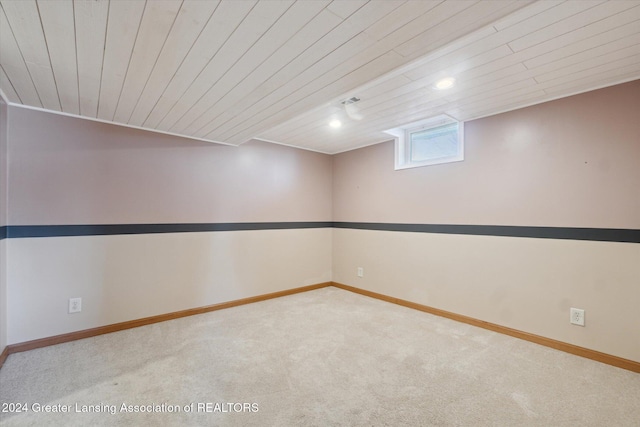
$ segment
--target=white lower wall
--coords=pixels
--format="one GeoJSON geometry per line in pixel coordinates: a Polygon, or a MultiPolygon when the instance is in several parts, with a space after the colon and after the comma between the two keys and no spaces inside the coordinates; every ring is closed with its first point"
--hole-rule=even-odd
{"type": "Polygon", "coordinates": [[[11,254],[11,261],[8,267],[8,294],[7,345],[80,330],[239,299],[324,282],[331,280],[332,229],[324,228],[276,230],[98,236],[33,238],[17,238],[4,240],[11,254]],[[82,297],[82,313],[67,314],[68,298],[82,297]]]}
{"type": "Polygon", "coordinates": [[[0,353],[4,350],[7,344],[7,312],[8,306],[7,302],[6,267],[7,267],[6,258],[7,254],[6,249],[7,240],[5,239],[0,240],[0,353]]]}
{"type": "Polygon", "coordinates": [[[441,309],[640,362],[640,313],[637,306],[640,301],[640,244],[625,243],[416,233],[342,229],[333,229],[333,281],[441,309]],[[581,327],[569,324],[569,307],[585,309],[586,327],[581,327]],[[364,278],[357,277],[357,267],[364,267],[364,278]]]}

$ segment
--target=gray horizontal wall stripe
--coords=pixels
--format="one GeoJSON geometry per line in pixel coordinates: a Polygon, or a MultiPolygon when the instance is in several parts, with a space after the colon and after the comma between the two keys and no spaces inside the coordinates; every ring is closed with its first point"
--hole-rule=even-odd
{"type": "Polygon", "coordinates": [[[245,223],[206,223],[162,224],[117,224],[95,225],[29,225],[7,226],[6,238],[47,237],[76,236],[109,235],[138,234],[174,233],[259,230],[290,229],[321,228],[332,228],[332,222],[325,221],[323,222],[267,222],[245,223]]]}
{"type": "Polygon", "coordinates": [[[116,224],[94,225],[21,225],[0,227],[0,239],[9,238],[48,237],[138,234],[231,231],[321,228],[341,228],[384,231],[471,235],[519,237],[619,242],[640,243],[640,229],[581,228],[480,225],[413,224],[387,223],[341,222],[321,221],[319,222],[264,222],[242,223],[195,223],[173,224],[116,224]]]}
{"type": "Polygon", "coordinates": [[[344,222],[333,222],[333,228],[340,228],[372,230],[403,232],[450,234],[521,237],[556,239],[640,243],[640,230],[636,229],[583,228],[559,227],[506,226],[490,225],[456,225],[434,224],[414,224],[380,223],[344,222]]]}

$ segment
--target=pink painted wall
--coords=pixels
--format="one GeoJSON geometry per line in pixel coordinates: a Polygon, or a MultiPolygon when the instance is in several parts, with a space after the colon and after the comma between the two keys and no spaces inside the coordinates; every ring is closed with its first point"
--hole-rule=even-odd
{"type": "MultiPolygon", "coordinates": [[[[389,142],[334,156],[333,219],[339,221],[617,228],[640,229],[640,80],[465,123],[465,162],[394,171],[394,143],[389,142]]],[[[640,320],[635,308],[640,298],[640,245],[634,243],[602,242],[568,240],[333,229],[332,276],[333,281],[425,305],[640,362],[640,349],[637,338],[640,320]],[[586,326],[581,327],[569,324],[570,307],[585,309],[586,326]],[[358,277],[357,268],[363,268],[364,277],[358,277]]]]}
{"type": "MultiPolygon", "coordinates": [[[[9,225],[103,224],[327,221],[331,220],[332,159],[327,155],[256,141],[236,147],[218,145],[10,106],[9,153],[10,162],[9,225]]],[[[329,281],[331,277],[331,228],[263,230],[212,233],[208,232],[8,239],[2,241],[10,254],[6,285],[6,313],[0,312],[0,318],[6,319],[4,344],[12,344],[162,314],[231,301],[329,281]],[[82,313],[67,314],[68,299],[82,297],[82,313]]]]}
{"type": "Polygon", "coordinates": [[[327,221],[331,219],[332,163],[330,156],[257,141],[237,147],[218,145],[15,107],[10,107],[11,120],[9,149],[11,170],[9,223],[13,225],[60,224],[165,223],[303,221],[327,221]]]}
{"type": "Polygon", "coordinates": [[[334,156],[333,219],[339,221],[546,226],[613,228],[640,228],[640,80],[465,123],[465,162],[395,171],[393,141],[334,156]]]}
{"type": "Polygon", "coordinates": [[[7,224],[7,150],[8,110],[7,104],[0,98],[0,226],[3,226],[7,224]]]}
{"type": "MultiPolygon", "coordinates": [[[[0,97],[0,227],[7,225],[7,132],[8,122],[7,111],[8,109],[6,104],[0,97]]],[[[7,289],[6,238],[0,241],[0,352],[3,351],[7,343],[7,289]]]]}

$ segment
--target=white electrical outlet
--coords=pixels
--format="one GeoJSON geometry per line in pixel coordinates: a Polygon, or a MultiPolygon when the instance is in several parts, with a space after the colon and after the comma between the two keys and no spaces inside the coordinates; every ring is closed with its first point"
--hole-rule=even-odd
{"type": "Polygon", "coordinates": [[[358,267],[357,270],[357,276],[359,277],[363,277],[364,273],[364,271],[362,267],[358,267]]]}
{"type": "Polygon", "coordinates": [[[82,308],[82,298],[70,298],[69,300],[68,313],[74,313],[81,312],[82,308]]]}
{"type": "Polygon", "coordinates": [[[570,308],[570,323],[575,325],[584,326],[585,324],[585,313],[584,309],[570,308]]]}

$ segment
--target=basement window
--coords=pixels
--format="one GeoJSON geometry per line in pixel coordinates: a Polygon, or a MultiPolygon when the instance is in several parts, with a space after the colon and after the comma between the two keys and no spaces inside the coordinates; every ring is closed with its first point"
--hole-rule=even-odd
{"type": "Polygon", "coordinates": [[[446,115],[441,115],[399,128],[386,131],[395,137],[395,170],[455,162],[464,160],[463,122],[459,122],[446,115]]]}

